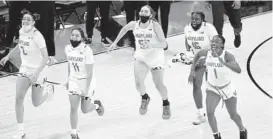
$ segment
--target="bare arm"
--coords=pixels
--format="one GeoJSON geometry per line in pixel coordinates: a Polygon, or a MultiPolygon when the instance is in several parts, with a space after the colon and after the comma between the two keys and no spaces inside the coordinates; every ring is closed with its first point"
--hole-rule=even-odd
{"type": "Polygon", "coordinates": [[[241,73],[241,69],[239,65],[236,61],[234,57],[231,53],[227,52],[226,51],[225,57],[225,61],[227,62],[225,62],[221,59],[220,58],[221,63],[222,63],[227,67],[233,71],[237,73],[241,73]]]}
{"type": "Polygon", "coordinates": [[[132,21],[130,22],[123,27],[120,31],[118,35],[113,43],[113,44],[117,44],[122,37],[129,31],[134,29],[136,22],[134,21],[132,21]]]}
{"type": "Polygon", "coordinates": [[[200,57],[206,56],[209,50],[210,49],[203,49],[201,50],[195,54],[193,61],[193,63],[191,67],[191,73],[194,73],[195,69],[197,65],[197,61],[201,58],[200,57]]]}
{"type": "Polygon", "coordinates": [[[154,22],[153,21],[153,25],[156,36],[157,35],[159,42],[157,44],[153,44],[153,47],[156,48],[166,48],[167,46],[166,37],[165,39],[164,33],[161,26],[158,24],[160,23],[154,22]]]}
{"type": "Polygon", "coordinates": [[[187,38],[185,36],[185,43],[186,49],[189,53],[191,47],[190,46],[187,41],[187,38]]]}

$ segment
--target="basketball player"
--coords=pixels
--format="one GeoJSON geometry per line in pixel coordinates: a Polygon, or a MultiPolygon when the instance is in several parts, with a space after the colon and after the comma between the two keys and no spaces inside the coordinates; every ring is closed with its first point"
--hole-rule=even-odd
{"type": "Polygon", "coordinates": [[[168,119],[171,117],[170,104],[168,97],[168,92],[166,87],[163,82],[164,70],[164,65],[165,61],[164,56],[164,50],[167,46],[166,40],[162,29],[158,22],[153,19],[154,15],[154,12],[150,6],[146,5],[141,8],[139,15],[141,20],[135,21],[130,22],[122,28],[116,39],[110,47],[109,50],[113,49],[119,41],[128,31],[132,30],[135,38],[136,48],[134,55],[135,60],[134,65],[134,69],[136,89],[138,90],[142,98],[140,107],[139,111],[141,115],[147,114],[148,105],[150,101],[150,98],[145,87],[144,82],[149,71],[151,72],[154,83],[163,100],[163,112],[162,119],[168,119]]]}
{"type": "Polygon", "coordinates": [[[213,39],[212,46],[211,44],[211,49],[204,49],[200,51],[195,55],[194,59],[193,64],[189,78],[190,84],[193,80],[193,76],[201,76],[197,75],[194,67],[199,66],[205,65],[207,69],[207,90],[206,88],[207,95],[206,100],[207,112],[209,124],[212,130],[215,139],[221,139],[220,133],[218,130],[217,125],[216,118],[214,114],[215,110],[221,99],[224,101],[227,109],[231,118],[236,124],[240,131],[240,139],[247,139],[247,129],[243,126],[242,121],[240,116],[237,112],[237,92],[233,87],[231,82],[231,78],[232,72],[241,73],[241,69],[235,59],[233,55],[224,49],[225,39],[221,35],[216,35],[213,39]],[[201,58],[199,57],[207,57],[204,59],[198,60],[201,58]]]}
{"type": "Polygon", "coordinates": [[[79,28],[73,29],[71,34],[70,39],[71,44],[67,45],[65,49],[65,53],[67,57],[68,63],[68,80],[66,84],[69,92],[69,99],[71,107],[70,112],[70,123],[72,128],[71,139],[80,139],[77,133],[78,113],[78,109],[81,101],[81,109],[83,113],[88,113],[96,109],[99,116],[102,116],[104,112],[104,108],[102,104],[99,100],[91,100],[90,94],[94,94],[95,84],[94,67],[93,69],[94,63],[93,52],[91,48],[84,43],[84,40],[86,40],[83,30],[79,28]]]}
{"type": "Polygon", "coordinates": [[[16,98],[15,105],[16,117],[18,125],[19,131],[12,137],[21,139],[25,136],[24,127],[23,120],[24,122],[24,106],[23,104],[25,96],[29,88],[32,87],[32,102],[35,107],[40,106],[47,98],[51,98],[53,91],[53,86],[49,84],[45,85],[41,84],[42,80],[40,73],[42,72],[48,61],[48,55],[44,37],[42,35],[34,26],[36,19],[37,21],[37,16],[27,11],[23,14],[22,23],[22,27],[19,31],[19,43],[6,57],[1,60],[1,65],[4,65],[8,61],[10,56],[16,49],[20,50],[21,59],[22,63],[20,67],[19,72],[21,76],[18,76],[16,83],[16,98]]]}
{"type": "MultiPolygon", "coordinates": [[[[191,64],[194,56],[194,54],[203,49],[208,48],[210,47],[211,41],[213,37],[213,36],[217,35],[217,32],[215,28],[212,24],[206,22],[205,19],[205,15],[203,12],[197,11],[199,12],[192,12],[191,15],[191,23],[187,25],[184,29],[185,37],[185,44],[187,52],[185,55],[188,56],[191,54],[192,59],[190,61],[191,64]]],[[[200,66],[202,67],[195,68],[195,74],[198,76],[194,76],[193,83],[193,96],[195,103],[196,106],[198,110],[197,113],[197,117],[193,122],[194,125],[198,125],[206,121],[205,113],[203,109],[203,105],[202,92],[201,88],[203,80],[203,76],[205,71],[205,67],[203,66],[204,67],[200,66]]],[[[182,62],[183,61],[187,61],[180,53],[181,57],[182,62]]]]}

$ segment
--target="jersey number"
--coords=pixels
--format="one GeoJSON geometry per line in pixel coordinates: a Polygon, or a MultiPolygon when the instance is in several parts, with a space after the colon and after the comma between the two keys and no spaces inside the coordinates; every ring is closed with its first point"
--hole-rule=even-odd
{"type": "Polygon", "coordinates": [[[218,78],[218,74],[217,73],[216,68],[214,68],[214,72],[215,78],[218,78]]]}
{"type": "Polygon", "coordinates": [[[192,46],[196,49],[201,49],[200,45],[199,47],[199,42],[192,42],[192,46]]]}
{"type": "Polygon", "coordinates": [[[23,46],[20,46],[21,49],[23,54],[26,55],[28,54],[26,53],[23,46]]]}
{"type": "Polygon", "coordinates": [[[72,63],[73,68],[74,66],[74,71],[77,72],[79,72],[79,70],[80,72],[79,67],[77,63],[72,63]]]}

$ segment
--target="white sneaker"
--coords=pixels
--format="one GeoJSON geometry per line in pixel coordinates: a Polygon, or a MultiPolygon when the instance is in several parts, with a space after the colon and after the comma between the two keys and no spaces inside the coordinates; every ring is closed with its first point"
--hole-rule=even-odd
{"type": "Polygon", "coordinates": [[[46,102],[47,100],[47,102],[52,100],[54,96],[54,86],[51,84],[45,84],[44,88],[43,93],[47,93],[48,96],[46,102]]]}
{"type": "Polygon", "coordinates": [[[17,131],[17,133],[16,133],[11,137],[14,139],[21,139],[25,137],[26,135],[24,131],[17,131]]]}
{"type": "Polygon", "coordinates": [[[198,125],[206,122],[206,117],[205,113],[197,112],[197,117],[193,122],[194,125],[198,125]]]}
{"type": "Polygon", "coordinates": [[[49,56],[49,59],[48,64],[53,64],[59,62],[53,57],[55,56],[49,56]]]}

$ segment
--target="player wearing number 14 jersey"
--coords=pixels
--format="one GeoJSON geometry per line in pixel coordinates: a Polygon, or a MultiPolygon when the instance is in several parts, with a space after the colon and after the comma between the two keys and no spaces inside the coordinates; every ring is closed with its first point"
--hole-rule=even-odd
{"type": "MultiPolygon", "coordinates": [[[[203,12],[192,12],[191,15],[191,23],[185,27],[184,31],[185,35],[185,42],[187,51],[193,53],[193,55],[199,51],[206,48],[210,48],[211,41],[213,37],[213,36],[218,35],[216,30],[214,26],[212,24],[205,22],[205,16],[203,12]]],[[[195,103],[196,106],[198,110],[197,113],[197,117],[193,122],[194,126],[202,123],[206,121],[205,113],[203,109],[202,98],[202,92],[201,88],[203,80],[203,76],[206,70],[204,66],[200,66],[202,67],[196,67],[195,70],[196,70],[195,75],[193,81],[193,95],[195,103]]]]}
{"type": "Polygon", "coordinates": [[[66,82],[67,88],[69,92],[69,98],[71,106],[70,113],[70,121],[72,129],[71,138],[74,139],[80,139],[77,132],[78,114],[79,103],[81,102],[81,109],[83,113],[88,113],[94,110],[96,110],[99,116],[102,116],[104,112],[104,108],[102,104],[99,100],[94,100],[93,96],[95,89],[95,82],[94,67],[93,69],[94,63],[93,52],[91,48],[84,43],[84,41],[86,38],[82,29],[80,28],[73,29],[71,34],[70,39],[71,44],[67,45],[65,49],[65,53],[67,57],[68,63],[68,81],[66,82]]]}

